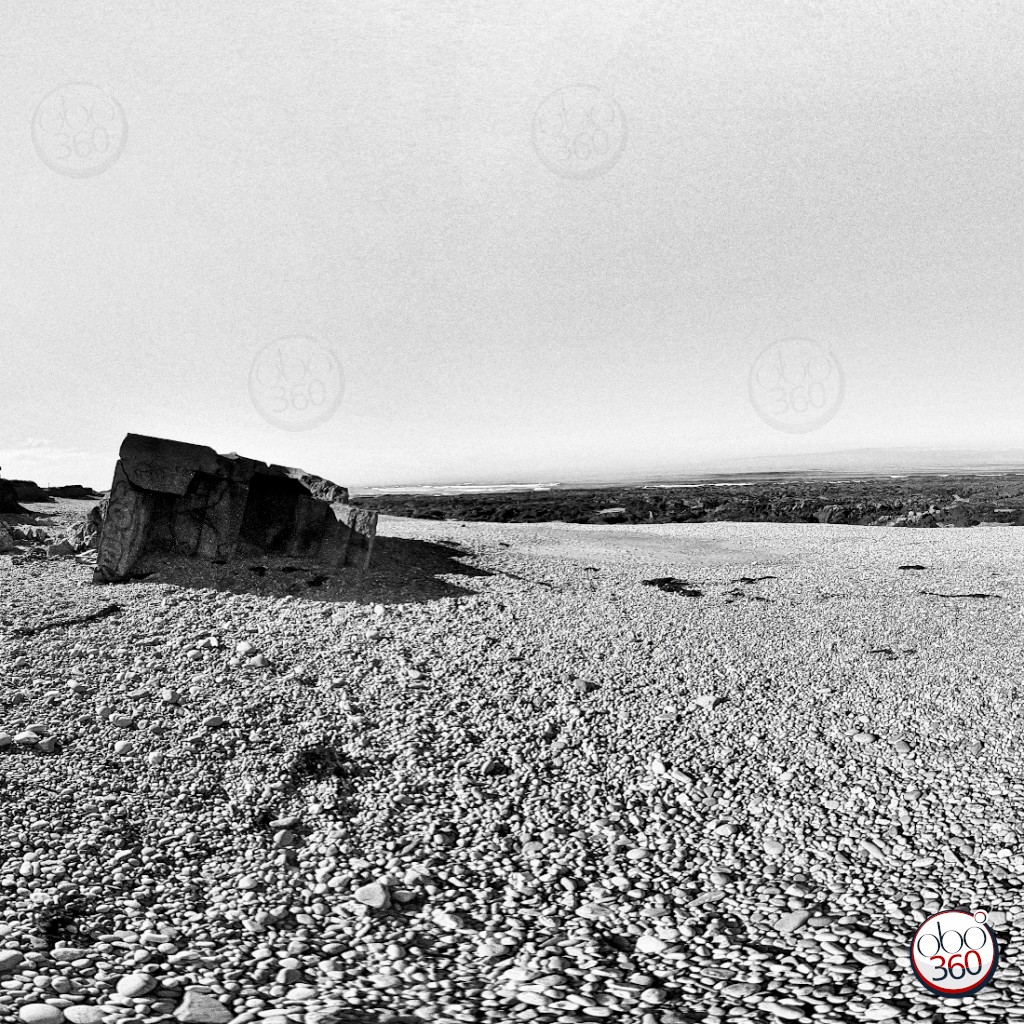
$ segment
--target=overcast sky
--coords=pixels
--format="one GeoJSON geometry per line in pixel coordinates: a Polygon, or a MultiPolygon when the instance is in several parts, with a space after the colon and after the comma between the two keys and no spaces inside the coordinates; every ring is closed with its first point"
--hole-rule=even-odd
{"type": "Polygon", "coordinates": [[[4,476],[108,486],[118,445],[127,431],[164,435],[305,468],[348,484],[564,479],[730,466],[737,457],[799,458],[809,453],[864,447],[1024,448],[1024,88],[1024,6],[1008,3],[676,0],[306,1],[300,4],[0,0],[0,462],[4,476]]]}

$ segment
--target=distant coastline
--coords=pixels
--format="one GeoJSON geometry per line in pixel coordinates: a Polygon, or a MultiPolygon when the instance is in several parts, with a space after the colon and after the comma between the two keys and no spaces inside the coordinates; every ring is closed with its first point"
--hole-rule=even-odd
{"type": "Polygon", "coordinates": [[[939,471],[926,469],[899,473],[887,472],[847,472],[831,470],[775,471],[736,473],[681,474],[671,478],[593,480],[545,482],[434,484],[399,484],[349,488],[354,496],[380,496],[392,494],[434,496],[478,495],[529,492],[634,489],[694,489],[704,487],[749,487],[761,484],[806,483],[875,483],[880,481],[953,479],[962,477],[1007,478],[1024,477],[1024,463],[978,466],[939,471]]]}

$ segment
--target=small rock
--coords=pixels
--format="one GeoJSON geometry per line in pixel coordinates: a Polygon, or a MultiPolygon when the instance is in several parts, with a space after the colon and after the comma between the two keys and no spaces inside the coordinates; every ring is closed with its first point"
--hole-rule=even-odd
{"type": "Polygon", "coordinates": [[[53,960],[58,963],[69,963],[86,956],[87,951],[83,949],[75,947],[57,947],[51,951],[50,955],[53,960]]]}
{"type": "Polygon", "coordinates": [[[693,699],[692,703],[704,709],[708,710],[712,709],[718,704],[723,702],[724,698],[712,694],[710,695],[702,695],[693,699]]]}
{"type": "Polygon", "coordinates": [[[647,954],[657,955],[665,951],[668,947],[668,943],[654,935],[648,934],[644,934],[639,937],[636,942],[636,951],[647,954]]]}
{"type": "Polygon", "coordinates": [[[757,993],[762,986],[749,982],[738,982],[727,986],[723,991],[722,994],[729,998],[738,999],[757,993]]]}
{"type": "Polygon", "coordinates": [[[26,1024],[60,1024],[64,1019],[62,1009],[43,1003],[32,1003],[21,1006],[18,1012],[18,1019],[26,1024]]]}
{"type": "Polygon", "coordinates": [[[812,915],[811,911],[805,910],[797,910],[782,916],[774,922],[774,928],[782,934],[789,934],[796,931],[805,925],[812,915]]]}
{"type": "Polygon", "coordinates": [[[868,1006],[864,1013],[864,1019],[868,1021],[880,1021],[895,1020],[901,1016],[901,1011],[897,1008],[889,1004],[883,1003],[875,1003],[868,1006]]]}
{"type": "Polygon", "coordinates": [[[115,754],[122,756],[127,756],[131,754],[134,748],[132,742],[127,740],[122,740],[115,743],[113,749],[115,754]]]}
{"type": "Polygon", "coordinates": [[[150,974],[137,973],[124,976],[117,982],[116,988],[117,994],[130,998],[138,998],[152,991],[157,985],[157,979],[150,974]]]}
{"type": "Polygon", "coordinates": [[[772,1000],[766,1000],[758,1003],[758,1009],[764,1012],[770,1013],[783,1020],[798,1020],[804,1016],[805,1012],[803,1009],[778,1003],[772,1000]]]}
{"type": "Polygon", "coordinates": [[[648,1004],[657,1005],[664,1003],[667,998],[667,994],[665,990],[657,987],[651,987],[642,991],[639,996],[641,1001],[648,1004]]]}
{"type": "Polygon", "coordinates": [[[225,1024],[233,1018],[232,1012],[209,993],[191,989],[186,991],[184,999],[173,1015],[180,1021],[190,1024],[225,1024]]]}
{"type": "Polygon", "coordinates": [[[869,745],[877,741],[878,737],[877,735],[869,732],[862,732],[855,734],[853,738],[855,742],[861,745],[869,745]]]}
{"type": "Polygon", "coordinates": [[[18,950],[0,950],[0,974],[11,971],[20,966],[23,962],[24,958],[22,953],[18,950]]]}
{"type": "Polygon", "coordinates": [[[376,882],[361,886],[354,892],[354,898],[360,903],[373,909],[383,909],[390,905],[390,895],[386,886],[376,882]]]}
{"type": "Polygon", "coordinates": [[[14,739],[15,744],[23,746],[35,746],[39,741],[41,737],[37,734],[31,731],[26,730],[15,734],[14,739]]]}
{"type": "Polygon", "coordinates": [[[438,910],[432,914],[433,921],[440,927],[447,930],[457,930],[465,926],[465,922],[461,915],[454,913],[438,910]]]}
{"type": "Polygon", "coordinates": [[[98,1006],[78,1005],[72,1005],[64,1009],[64,1019],[72,1024],[100,1024],[106,1018],[104,1013],[98,1006]]]}

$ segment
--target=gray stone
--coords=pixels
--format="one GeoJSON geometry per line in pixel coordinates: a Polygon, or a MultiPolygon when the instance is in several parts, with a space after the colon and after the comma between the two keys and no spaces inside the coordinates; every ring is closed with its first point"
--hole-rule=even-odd
{"type": "Polygon", "coordinates": [[[64,1019],[72,1024],[99,1024],[106,1018],[104,1013],[98,1006],[80,1005],[72,1005],[64,1009],[64,1019]]]}
{"type": "Polygon", "coordinates": [[[784,934],[789,934],[803,927],[812,916],[812,912],[805,910],[798,910],[784,915],[775,921],[774,926],[777,931],[784,934]]]}
{"type": "Polygon", "coordinates": [[[348,493],[342,487],[292,468],[267,464],[233,454],[219,455],[208,447],[129,433],[122,444],[100,536],[95,582],[114,582],[128,578],[137,562],[149,552],[167,552],[220,561],[268,554],[310,559],[327,566],[367,566],[375,537],[377,513],[342,505],[336,511],[314,491],[334,498],[348,493]]]}
{"type": "Polygon", "coordinates": [[[174,1012],[174,1016],[180,1021],[195,1024],[227,1024],[233,1017],[233,1013],[209,993],[195,990],[187,990],[183,1000],[174,1012]]]}
{"type": "Polygon", "coordinates": [[[24,959],[23,954],[18,950],[6,949],[8,950],[0,950],[0,974],[12,971],[21,965],[24,959]]]}
{"type": "Polygon", "coordinates": [[[75,552],[97,549],[104,519],[108,505],[105,499],[88,511],[83,519],[73,525],[67,530],[66,539],[75,552]]]}
{"type": "Polygon", "coordinates": [[[382,909],[387,907],[391,901],[387,887],[379,883],[371,883],[360,887],[354,892],[354,898],[360,903],[374,909],[382,909]]]}
{"type": "Polygon", "coordinates": [[[131,998],[137,998],[145,995],[153,990],[157,985],[157,979],[151,975],[140,973],[125,975],[117,982],[116,990],[119,995],[131,998]]]}
{"type": "Polygon", "coordinates": [[[60,1024],[64,1019],[62,1009],[43,1003],[33,1003],[21,1006],[18,1012],[18,1019],[26,1024],[60,1024]]]}

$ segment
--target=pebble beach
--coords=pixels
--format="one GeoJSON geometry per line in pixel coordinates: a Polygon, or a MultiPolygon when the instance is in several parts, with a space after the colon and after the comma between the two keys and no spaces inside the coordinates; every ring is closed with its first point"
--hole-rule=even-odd
{"type": "MultiPolygon", "coordinates": [[[[0,555],[0,1020],[33,1024],[145,1022],[352,1024],[632,1021],[647,1024],[694,1022],[1024,1021],[1021,731],[1024,557],[1016,528],[929,529],[739,523],[639,526],[519,525],[381,518],[373,566],[328,572],[289,560],[223,564],[153,560],[144,577],[121,585],[93,585],[89,558],[0,555]],[[929,996],[910,969],[910,936],[930,913],[958,907],[986,910],[1002,949],[993,983],[962,1001],[929,996]]],[[[86,504],[60,501],[53,525],[72,520],[86,504]]]]}

